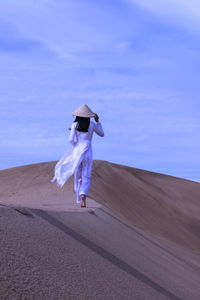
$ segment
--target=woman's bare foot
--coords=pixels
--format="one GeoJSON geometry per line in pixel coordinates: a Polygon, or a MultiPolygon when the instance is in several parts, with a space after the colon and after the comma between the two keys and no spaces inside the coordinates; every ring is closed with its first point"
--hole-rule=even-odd
{"type": "Polygon", "coordinates": [[[82,199],[81,203],[81,207],[86,207],[86,195],[81,195],[81,201],[82,199]]]}

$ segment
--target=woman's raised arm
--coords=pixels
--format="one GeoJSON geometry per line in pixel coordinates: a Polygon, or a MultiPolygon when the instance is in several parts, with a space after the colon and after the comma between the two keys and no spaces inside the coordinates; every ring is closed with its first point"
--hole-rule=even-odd
{"type": "Polygon", "coordinates": [[[94,123],[94,132],[99,135],[99,136],[104,137],[105,133],[104,135],[104,131],[100,122],[98,120],[98,123],[97,121],[95,125],[94,123]]]}

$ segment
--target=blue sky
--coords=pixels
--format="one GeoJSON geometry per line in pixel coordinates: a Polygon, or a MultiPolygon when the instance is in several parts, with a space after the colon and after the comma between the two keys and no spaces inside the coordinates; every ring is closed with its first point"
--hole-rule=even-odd
{"type": "Polygon", "coordinates": [[[69,147],[67,140],[68,136],[68,128],[73,120],[71,113],[76,107],[86,103],[99,114],[105,131],[105,138],[94,137],[94,158],[106,160],[139,168],[194,180],[200,182],[200,104],[199,100],[200,88],[199,82],[200,64],[200,5],[197,0],[188,1],[182,0],[164,1],[150,0],[7,0],[0,3],[0,62],[1,66],[0,81],[0,118],[1,158],[0,169],[45,161],[58,160],[69,147]]]}

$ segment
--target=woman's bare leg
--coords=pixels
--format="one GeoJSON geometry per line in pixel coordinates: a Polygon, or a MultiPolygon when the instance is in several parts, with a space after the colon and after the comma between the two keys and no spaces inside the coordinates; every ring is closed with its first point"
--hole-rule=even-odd
{"type": "Polygon", "coordinates": [[[84,194],[80,196],[82,201],[81,202],[81,207],[86,207],[86,194],[85,196],[84,194]]]}

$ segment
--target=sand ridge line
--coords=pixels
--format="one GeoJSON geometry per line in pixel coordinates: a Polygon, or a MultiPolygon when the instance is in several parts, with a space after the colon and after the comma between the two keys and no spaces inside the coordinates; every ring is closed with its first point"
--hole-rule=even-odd
{"type": "Polygon", "coordinates": [[[156,246],[167,253],[174,257],[179,261],[183,263],[184,263],[189,266],[194,270],[199,273],[200,273],[200,268],[197,266],[193,264],[189,261],[183,258],[181,258],[175,254],[171,251],[162,246],[158,243],[150,238],[146,236],[141,232],[140,233],[139,229],[134,228],[133,226],[128,224],[124,221],[123,221],[119,218],[115,216],[109,212],[104,209],[105,208],[100,208],[100,210],[112,217],[114,219],[121,223],[123,225],[130,229],[152,244],[156,246]]]}
{"type": "Polygon", "coordinates": [[[52,225],[63,231],[65,233],[69,235],[74,239],[78,241],[85,246],[94,252],[110,262],[119,268],[137,279],[168,298],[174,300],[181,300],[181,299],[155,282],[149,278],[144,274],[128,264],[111,253],[100,246],[96,244],[71,228],[67,226],[54,217],[50,215],[45,211],[38,209],[31,209],[32,212],[40,217],[52,225]]]}

